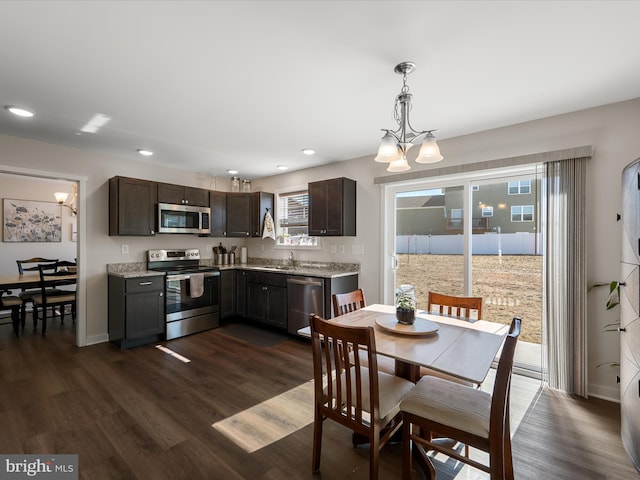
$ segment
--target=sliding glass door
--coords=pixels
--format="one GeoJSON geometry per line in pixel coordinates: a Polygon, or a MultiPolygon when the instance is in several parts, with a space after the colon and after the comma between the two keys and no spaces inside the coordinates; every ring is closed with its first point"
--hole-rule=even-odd
{"type": "Polygon", "coordinates": [[[426,309],[428,291],[460,296],[478,296],[483,298],[483,319],[509,324],[515,315],[523,318],[522,341],[534,345],[529,354],[521,356],[522,364],[530,364],[534,370],[539,369],[542,310],[542,267],[543,263],[540,197],[541,181],[535,167],[478,173],[474,176],[437,178],[406,184],[385,187],[385,252],[383,264],[385,273],[384,292],[384,303],[392,303],[394,290],[398,285],[408,283],[416,286],[418,309],[426,309]]]}

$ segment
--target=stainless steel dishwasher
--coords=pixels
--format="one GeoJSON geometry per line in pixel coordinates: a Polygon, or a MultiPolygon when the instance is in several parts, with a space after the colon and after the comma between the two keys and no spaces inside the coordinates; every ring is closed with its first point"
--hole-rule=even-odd
{"type": "Polygon", "coordinates": [[[289,333],[296,334],[299,329],[309,326],[309,320],[310,314],[314,313],[324,317],[324,280],[313,277],[299,277],[291,276],[287,280],[288,324],[287,329],[289,333]]]}

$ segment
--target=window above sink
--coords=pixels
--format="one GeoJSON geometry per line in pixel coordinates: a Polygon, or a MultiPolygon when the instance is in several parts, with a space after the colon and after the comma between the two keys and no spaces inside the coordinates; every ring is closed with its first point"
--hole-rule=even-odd
{"type": "Polygon", "coordinates": [[[281,192],[276,192],[276,217],[275,221],[276,225],[276,248],[297,249],[320,249],[319,238],[312,236],[308,236],[309,204],[309,199],[308,190],[304,187],[281,192]]]}

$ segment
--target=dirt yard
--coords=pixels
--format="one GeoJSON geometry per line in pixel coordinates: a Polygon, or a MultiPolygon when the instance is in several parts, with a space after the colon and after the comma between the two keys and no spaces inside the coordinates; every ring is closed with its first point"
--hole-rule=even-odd
{"type": "MultiPolygon", "coordinates": [[[[540,344],[541,334],[542,283],[542,256],[513,255],[499,257],[495,255],[477,255],[472,257],[473,290],[472,296],[483,296],[483,319],[509,324],[514,316],[522,317],[522,330],[520,340],[540,344]]],[[[401,254],[398,257],[399,264],[396,273],[396,284],[410,283],[416,286],[418,308],[426,309],[429,290],[454,295],[463,295],[463,257],[458,255],[425,255],[401,254]]]]}

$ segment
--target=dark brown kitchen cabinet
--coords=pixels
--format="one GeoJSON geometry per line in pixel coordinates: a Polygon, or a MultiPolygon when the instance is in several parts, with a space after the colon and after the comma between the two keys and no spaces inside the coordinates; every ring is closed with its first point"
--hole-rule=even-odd
{"type": "Polygon", "coordinates": [[[249,194],[243,193],[226,193],[226,232],[228,237],[247,237],[251,236],[251,212],[252,200],[249,194]]]}
{"type": "Polygon", "coordinates": [[[227,318],[236,315],[237,295],[236,293],[237,289],[236,276],[237,272],[234,270],[221,270],[220,275],[220,318],[227,318]]]}
{"type": "Polygon", "coordinates": [[[180,204],[198,206],[209,206],[210,199],[209,196],[209,190],[185,186],[162,183],[158,183],[157,201],[161,203],[180,204]]]}
{"type": "Polygon", "coordinates": [[[109,179],[109,236],[151,236],[155,234],[155,221],[156,215],[155,210],[157,195],[157,183],[149,181],[118,176],[109,179]]]}
{"type": "Polygon", "coordinates": [[[253,237],[261,237],[263,232],[263,223],[265,215],[268,209],[275,221],[273,203],[274,205],[274,196],[272,193],[260,192],[254,192],[250,194],[252,199],[251,218],[251,231],[253,237]]]}
{"type": "Polygon", "coordinates": [[[227,192],[211,191],[210,195],[211,223],[210,221],[211,229],[210,237],[222,237],[227,236],[226,229],[227,228],[226,223],[227,214],[226,209],[227,202],[226,201],[227,192]]]}
{"type": "Polygon", "coordinates": [[[112,275],[108,275],[108,321],[109,341],[123,348],[127,348],[164,340],[165,334],[165,316],[164,275],[128,278],[112,275]]]}
{"type": "Polygon", "coordinates": [[[246,301],[247,309],[246,316],[252,320],[275,327],[287,329],[287,290],[286,275],[265,273],[263,272],[247,272],[247,279],[246,292],[247,296],[246,301]]]}
{"type": "Polygon", "coordinates": [[[308,183],[309,203],[309,236],[356,236],[356,181],[342,177],[323,181],[313,182],[308,183]]]}
{"type": "Polygon", "coordinates": [[[273,216],[273,207],[274,197],[273,193],[259,192],[251,193],[226,193],[226,236],[231,237],[260,237],[262,234],[262,229],[264,216],[268,207],[273,216]]]}
{"type": "Polygon", "coordinates": [[[235,310],[237,315],[242,316],[246,316],[246,300],[247,296],[246,292],[247,284],[247,272],[240,270],[236,272],[236,303],[235,310]]]}

